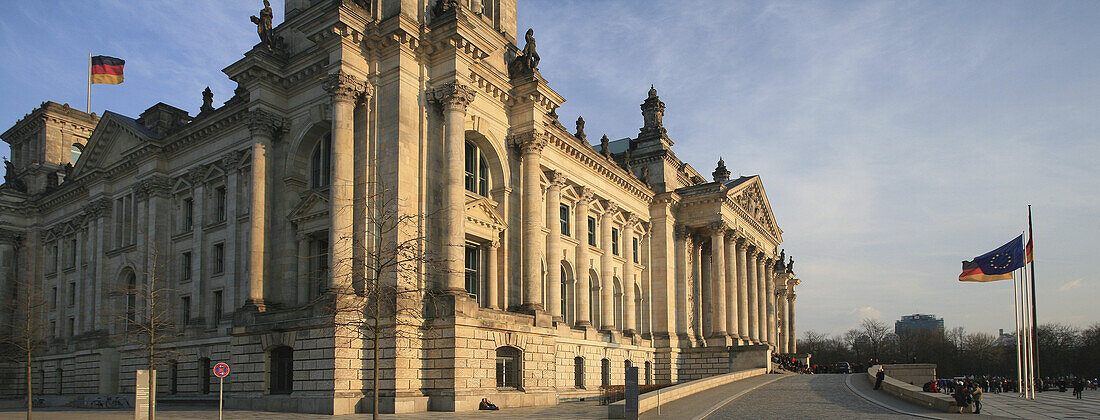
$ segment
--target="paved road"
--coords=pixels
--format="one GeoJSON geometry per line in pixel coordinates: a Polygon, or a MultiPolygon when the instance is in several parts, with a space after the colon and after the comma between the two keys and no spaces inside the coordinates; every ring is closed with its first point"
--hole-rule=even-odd
{"type": "Polygon", "coordinates": [[[753,418],[785,419],[802,418],[825,419],[879,419],[912,418],[886,409],[869,402],[850,391],[844,382],[847,375],[790,375],[792,376],[762,386],[736,399],[715,411],[705,418],[711,420],[753,418]]]}

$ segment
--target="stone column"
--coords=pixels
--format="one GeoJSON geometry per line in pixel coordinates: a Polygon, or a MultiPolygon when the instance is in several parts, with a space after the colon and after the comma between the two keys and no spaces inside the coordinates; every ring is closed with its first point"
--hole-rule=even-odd
{"type": "Polygon", "coordinates": [[[691,294],[687,291],[691,288],[690,279],[688,274],[687,261],[689,254],[687,239],[688,233],[686,227],[681,224],[675,224],[673,228],[674,232],[674,242],[675,274],[674,283],[676,310],[675,322],[676,320],[675,332],[682,337],[687,337],[689,321],[691,317],[689,310],[691,306],[689,301],[691,294]]]}
{"type": "Polygon", "coordinates": [[[612,227],[614,216],[618,211],[618,207],[614,203],[608,202],[606,210],[601,217],[600,230],[601,228],[601,247],[603,251],[601,258],[601,325],[600,330],[614,330],[614,286],[613,275],[614,277],[612,254],[612,227]]]}
{"type": "Polygon", "coordinates": [[[797,349],[796,342],[797,344],[795,324],[795,303],[796,295],[792,289],[786,297],[788,305],[787,330],[789,343],[788,341],[789,353],[797,353],[797,349]]]}
{"type": "MultiPolygon", "coordinates": [[[[18,236],[14,231],[0,230],[0,300],[6,303],[15,297],[12,292],[19,293],[26,293],[22,290],[15,290],[15,280],[16,246],[18,242],[18,236]]],[[[6,308],[0,311],[0,333],[6,333],[5,329],[12,324],[12,312],[6,308]]]]}
{"type": "Polygon", "coordinates": [[[322,87],[330,94],[332,105],[332,173],[330,191],[330,212],[331,226],[329,231],[330,257],[330,273],[329,290],[338,293],[351,293],[353,245],[354,167],[354,108],[366,87],[365,83],[355,76],[341,71],[327,76],[322,87]]]}
{"type": "Polygon", "coordinates": [[[750,303],[749,298],[750,294],[750,290],[748,274],[747,252],[748,248],[747,244],[743,238],[737,238],[734,242],[736,250],[737,281],[738,285],[737,289],[738,309],[738,334],[741,340],[746,343],[750,341],[749,326],[750,328],[749,313],[750,303]]]}
{"type": "MultiPolygon", "coordinates": [[[[727,335],[726,293],[725,266],[726,259],[724,254],[726,225],[721,222],[715,222],[708,227],[711,238],[711,286],[711,307],[713,308],[711,337],[722,338],[727,335]]],[[[715,340],[722,344],[725,340],[715,340]]]]}
{"type": "Polygon", "coordinates": [[[297,236],[297,283],[296,287],[297,295],[297,305],[306,305],[309,301],[310,289],[309,285],[310,281],[310,275],[309,270],[311,261],[310,248],[310,241],[307,235],[300,233],[297,236]]]}
{"type": "Polygon", "coordinates": [[[766,283],[766,293],[767,299],[766,303],[767,325],[766,329],[768,342],[774,348],[778,348],[777,333],[777,319],[776,296],[774,262],[769,259],[765,259],[766,283]]]}
{"type": "Polygon", "coordinates": [[[739,299],[738,276],[736,249],[734,242],[734,236],[732,233],[723,240],[724,254],[726,261],[725,273],[727,328],[729,334],[734,340],[733,344],[737,344],[740,338],[739,325],[739,299]]]}
{"type": "Polygon", "coordinates": [[[779,336],[779,340],[778,344],[780,353],[789,354],[789,330],[786,324],[789,318],[788,311],[788,303],[785,290],[782,290],[777,292],[777,297],[779,320],[778,318],[777,326],[782,326],[779,336]]]}
{"type": "MultiPolygon", "coordinates": [[[[245,303],[246,308],[265,312],[264,289],[266,262],[268,254],[268,209],[273,205],[271,197],[274,175],[274,157],[273,140],[276,130],[282,126],[281,118],[261,109],[249,112],[248,125],[251,136],[251,187],[249,241],[249,276],[247,297],[245,303]]],[[[232,264],[234,254],[226,255],[226,260],[232,264]]],[[[234,190],[228,190],[226,194],[236,194],[234,190]]],[[[236,214],[228,214],[227,218],[235,218],[236,214]]],[[[226,213],[236,213],[230,207],[226,213]]],[[[198,295],[191,298],[198,299],[198,295]]]]}
{"type": "Polygon", "coordinates": [[[552,171],[547,175],[551,183],[547,189],[546,221],[549,231],[547,242],[546,267],[547,273],[547,306],[554,321],[563,321],[563,312],[561,306],[561,288],[562,284],[561,269],[562,252],[561,247],[561,224],[558,216],[561,202],[561,189],[564,185],[565,179],[559,171],[552,171]]]}
{"type": "Polygon", "coordinates": [[[582,187],[574,209],[575,213],[574,223],[576,235],[579,244],[576,249],[576,255],[574,295],[576,302],[576,327],[586,327],[592,325],[590,313],[590,294],[589,273],[590,269],[589,262],[588,225],[587,221],[589,210],[589,204],[592,198],[592,191],[582,187]]]}
{"type": "Polygon", "coordinates": [[[702,259],[701,244],[699,240],[693,235],[689,233],[691,253],[692,274],[692,312],[694,333],[697,338],[703,338],[704,334],[704,309],[707,303],[704,293],[702,277],[702,259]]]}
{"type": "Polygon", "coordinates": [[[467,296],[464,283],[465,239],[465,174],[464,170],[465,154],[465,121],[466,109],[476,96],[474,90],[464,85],[456,83],[447,83],[429,92],[428,99],[441,107],[444,123],[444,156],[445,164],[442,177],[443,213],[440,226],[444,272],[441,276],[438,289],[455,296],[467,296]]]}
{"type": "Polygon", "coordinates": [[[757,269],[757,298],[758,324],[758,335],[760,344],[767,343],[767,300],[768,296],[767,291],[767,274],[765,266],[765,258],[763,252],[758,252],[754,259],[757,269]]]}
{"type": "Polygon", "coordinates": [[[487,255],[487,265],[486,269],[488,274],[486,296],[487,301],[485,307],[491,309],[499,309],[498,301],[499,297],[498,285],[498,255],[500,244],[500,239],[495,239],[488,244],[487,255]]]}
{"type": "MultiPolygon", "coordinates": [[[[522,203],[523,212],[522,216],[522,265],[523,281],[521,310],[530,313],[547,310],[543,300],[543,282],[541,266],[540,243],[544,238],[542,228],[545,223],[545,213],[542,201],[540,160],[542,150],[546,143],[544,135],[532,132],[525,135],[517,136],[516,140],[521,152],[521,170],[523,178],[522,203]]],[[[550,265],[548,261],[547,271],[550,265]]]]}
{"type": "Polygon", "coordinates": [[[624,301],[623,328],[623,333],[633,334],[637,332],[636,307],[635,281],[634,274],[635,263],[633,259],[633,243],[634,227],[638,222],[637,216],[631,215],[623,227],[621,246],[622,255],[626,261],[623,268],[623,296],[624,301]]]}
{"type": "Polygon", "coordinates": [[[747,249],[746,256],[747,275],[748,312],[749,340],[754,344],[758,344],[761,342],[759,333],[761,321],[759,317],[759,300],[760,296],[758,290],[758,265],[756,261],[756,248],[752,246],[752,249],[747,249]]]}

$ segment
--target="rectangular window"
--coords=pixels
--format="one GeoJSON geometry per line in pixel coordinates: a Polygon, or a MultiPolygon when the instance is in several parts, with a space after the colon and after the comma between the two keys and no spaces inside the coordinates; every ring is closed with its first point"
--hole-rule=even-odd
{"type": "Polygon", "coordinates": [[[51,253],[51,263],[52,261],[50,272],[56,272],[58,266],[59,260],[59,245],[53,245],[51,253]]]}
{"type": "Polygon", "coordinates": [[[76,296],[76,284],[77,283],[73,282],[69,284],[68,302],[67,303],[70,307],[74,305],[75,304],[76,296]]]}
{"type": "Polygon", "coordinates": [[[218,290],[213,292],[213,321],[215,325],[220,324],[223,310],[222,291],[218,290]]]}
{"type": "Polygon", "coordinates": [[[590,246],[597,246],[597,239],[596,241],[597,236],[596,229],[597,225],[595,217],[588,217],[588,242],[590,246]]]}
{"type": "Polygon", "coordinates": [[[465,251],[465,287],[468,294],[475,299],[479,299],[479,287],[481,276],[481,248],[476,245],[467,245],[465,251]]]}
{"type": "Polygon", "coordinates": [[[194,215],[194,203],[193,198],[189,197],[183,199],[181,207],[182,216],[181,227],[181,232],[188,232],[193,229],[194,215]]]}
{"type": "Polygon", "coordinates": [[[51,303],[51,307],[57,308],[58,292],[57,288],[56,286],[52,288],[51,303]]]}
{"type": "Polygon", "coordinates": [[[568,205],[562,204],[559,209],[559,214],[561,234],[565,236],[571,236],[570,221],[570,208],[568,205]]]}
{"type": "Polygon", "coordinates": [[[69,337],[73,337],[75,334],[75,319],[71,317],[67,319],[68,327],[67,332],[69,337]]]}
{"type": "Polygon", "coordinates": [[[184,252],[181,256],[181,262],[180,271],[182,280],[190,280],[192,273],[192,252],[184,252]]]}
{"type": "Polygon", "coordinates": [[[636,238],[632,238],[632,247],[633,261],[634,263],[638,263],[640,262],[639,258],[638,239],[636,238]]]}
{"type": "Polygon", "coordinates": [[[225,186],[220,186],[215,189],[215,199],[216,203],[215,214],[215,220],[220,222],[226,220],[227,193],[225,186]]]}
{"type": "Polygon", "coordinates": [[[203,357],[199,362],[200,390],[202,394],[209,394],[211,391],[211,376],[212,374],[211,359],[203,357]]]}
{"type": "Polygon", "coordinates": [[[67,267],[71,268],[75,267],[76,263],[77,244],[77,240],[75,239],[70,239],[69,243],[68,256],[68,262],[67,267]]]}
{"type": "Polygon", "coordinates": [[[182,321],[185,325],[190,322],[191,316],[191,299],[188,295],[181,298],[182,317],[181,315],[182,321]]]}
{"type": "Polygon", "coordinates": [[[170,393],[175,395],[178,391],[178,362],[173,360],[170,364],[170,393]]]}
{"type": "Polygon", "coordinates": [[[213,251],[213,265],[212,272],[215,274],[220,274],[224,272],[224,243],[218,243],[214,244],[213,251]]]}
{"type": "Polygon", "coordinates": [[[478,152],[476,146],[467,142],[465,145],[465,186],[466,190],[476,193],[478,191],[477,168],[477,160],[478,152]]]}
{"type": "Polygon", "coordinates": [[[612,251],[613,255],[619,255],[619,230],[613,227],[611,230],[612,251]]]}

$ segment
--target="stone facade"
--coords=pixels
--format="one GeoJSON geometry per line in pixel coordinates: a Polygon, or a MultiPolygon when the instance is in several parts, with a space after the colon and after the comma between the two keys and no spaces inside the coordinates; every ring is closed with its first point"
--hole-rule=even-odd
{"type": "MultiPolygon", "coordinates": [[[[637,137],[590,145],[581,119],[571,133],[558,120],[555,111],[564,101],[541,76],[532,33],[518,46],[515,0],[440,0],[421,11],[415,2],[356,0],[286,0],[285,20],[271,30],[260,24],[261,43],[223,71],[240,86],[220,108],[205,104],[197,116],[161,102],[134,119],[108,111],[101,117],[47,101],[0,136],[11,145],[12,159],[0,195],[0,277],[3,302],[17,302],[24,284],[49,297],[47,314],[37,329],[44,344],[31,375],[40,392],[75,398],[133,392],[134,371],[148,362],[132,328],[155,302],[133,292],[154,282],[163,286],[174,330],[160,346],[159,399],[216,399],[216,381],[208,372],[214,362],[227,361],[233,369],[226,381],[228,407],[337,414],[371,409],[375,373],[379,381],[378,403],[383,412],[472,411],[485,396],[505,406],[541,405],[596,395],[601,384],[622,384],[626,363],[639,367],[644,382],[680,382],[767,362],[769,352],[795,353],[794,274],[776,251],[782,239],[759,176],[732,178],[721,160],[709,180],[676,157],[662,121],[666,107],[652,87],[641,106],[643,125],[637,137]],[[394,301],[420,308],[415,316],[386,316],[377,343],[320,303],[340,302],[373,280],[406,294],[394,301]],[[366,257],[414,237],[423,266],[378,277],[363,274],[366,257]],[[382,233],[369,221],[377,211],[415,218],[415,232],[382,233]],[[396,198],[383,205],[366,199],[381,193],[396,198]]],[[[9,363],[0,383],[5,399],[20,395],[23,372],[9,363]]],[[[0,322],[19,324],[20,311],[5,311],[0,322]]]]}

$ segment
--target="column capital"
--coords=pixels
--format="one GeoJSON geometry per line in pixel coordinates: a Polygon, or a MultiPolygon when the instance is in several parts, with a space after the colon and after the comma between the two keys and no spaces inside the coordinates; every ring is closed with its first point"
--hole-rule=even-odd
{"type": "Polygon", "coordinates": [[[795,295],[797,294],[792,291],[792,292],[788,293],[786,297],[789,302],[794,302],[797,296],[795,295]]]}
{"type": "Polygon", "coordinates": [[[578,194],[577,204],[589,204],[593,201],[594,197],[593,191],[590,188],[581,186],[582,187],[577,188],[578,194]]]}
{"type": "Polygon", "coordinates": [[[17,246],[21,243],[23,237],[21,233],[13,230],[8,229],[0,228],[0,244],[6,245],[17,246]]]}
{"type": "Polygon", "coordinates": [[[100,198],[93,200],[84,206],[82,210],[90,217],[98,218],[107,214],[107,209],[109,209],[111,205],[111,200],[105,197],[100,197],[100,198]]]}
{"type": "Polygon", "coordinates": [[[674,234],[674,239],[685,240],[690,236],[688,229],[685,225],[680,223],[676,223],[673,228],[674,234]]]}
{"type": "Polygon", "coordinates": [[[638,216],[634,214],[630,214],[627,219],[623,226],[624,230],[629,229],[633,230],[641,224],[641,220],[638,216]]]}
{"type": "Polygon", "coordinates": [[[509,136],[509,142],[520,150],[523,155],[534,154],[540,154],[547,143],[549,135],[548,133],[532,130],[526,132],[515,134],[509,136]]]}
{"type": "Polygon", "coordinates": [[[557,188],[559,189],[564,186],[567,180],[562,171],[552,170],[545,174],[550,183],[549,188],[557,188]]]}
{"type": "Polygon", "coordinates": [[[370,84],[351,74],[341,71],[324,76],[322,84],[323,89],[329,93],[334,102],[354,102],[362,99],[364,100],[373,96],[374,90],[370,84]]]}
{"type": "Polygon", "coordinates": [[[620,211],[619,206],[615,203],[609,200],[606,201],[605,211],[603,216],[608,217],[612,217],[620,211]]]}
{"type": "Polygon", "coordinates": [[[138,182],[135,189],[135,197],[139,199],[150,197],[166,197],[170,195],[170,191],[172,187],[172,183],[171,178],[161,175],[155,175],[138,182]]]}
{"type": "Polygon", "coordinates": [[[708,224],[706,228],[707,233],[712,236],[720,235],[724,235],[729,229],[727,224],[723,221],[716,221],[708,224]]]}
{"type": "Polygon", "coordinates": [[[272,139],[276,134],[285,132],[288,127],[286,119],[271,112],[261,109],[255,109],[246,114],[245,120],[250,132],[254,136],[265,136],[272,139]]]}
{"type": "Polygon", "coordinates": [[[465,112],[467,107],[475,98],[475,89],[457,82],[444,83],[438,87],[431,90],[427,93],[428,101],[439,105],[443,111],[454,110],[465,112]]]}

